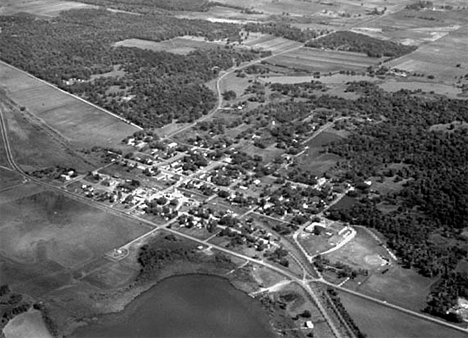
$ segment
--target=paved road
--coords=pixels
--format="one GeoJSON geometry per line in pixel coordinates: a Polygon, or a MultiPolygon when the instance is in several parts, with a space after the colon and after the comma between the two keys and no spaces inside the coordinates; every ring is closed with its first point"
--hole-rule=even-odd
{"type": "Polygon", "coordinates": [[[193,127],[199,122],[201,122],[209,118],[215,114],[218,110],[222,108],[223,102],[223,98],[221,90],[220,85],[223,79],[230,74],[238,70],[240,70],[261,62],[273,57],[294,51],[303,47],[303,44],[284,51],[279,53],[273,54],[262,58],[256,59],[244,64],[239,66],[235,66],[223,72],[217,79],[216,84],[217,100],[217,104],[208,114],[203,116],[196,121],[173,132],[168,134],[165,138],[169,138],[193,127]]]}
{"type": "Polygon", "coordinates": [[[351,290],[341,286],[336,285],[323,279],[314,281],[331,287],[336,289],[353,295],[379,304],[385,306],[389,307],[415,317],[448,327],[468,334],[468,329],[464,329],[460,327],[455,325],[438,319],[434,317],[431,317],[415,311],[410,310],[400,306],[386,302],[381,300],[361,293],[356,291],[351,290]]]}

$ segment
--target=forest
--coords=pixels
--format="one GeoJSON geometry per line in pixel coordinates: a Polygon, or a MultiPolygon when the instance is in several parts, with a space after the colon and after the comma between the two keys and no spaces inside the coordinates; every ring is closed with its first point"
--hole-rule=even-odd
{"type": "Polygon", "coordinates": [[[417,49],[417,46],[406,46],[395,42],[377,39],[366,35],[348,31],[339,31],[329,35],[307,43],[306,46],[314,48],[322,48],[362,53],[366,54],[370,57],[374,57],[378,58],[385,57],[396,58],[409,53],[417,49]]]}
{"type": "Polygon", "coordinates": [[[0,17],[0,24],[2,28],[2,37],[0,41],[1,59],[40,78],[52,83],[65,90],[78,95],[143,127],[159,127],[174,121],[191,122],[205,114],[213,107],[216,99],[213,92],[203,84],[216,76],[220,70],[229,68],[236,63],[260,57],[259,52],[236,50],[222,46],[218,48],[193,51],[186,56],[127,47],[112,47],[115,42],[131,38],[158,41],[188,34],[202,36],[209,40],[233,37],[238,38],[240,28],[229,24],[219,24],[201,20],[185,20],[166,15],[145,15],[136,20],[133,15],[93,9],[82,9],[64,12],[61,16],[50,21],[39,20],[31,16],[0,17]],[[102,74],[112,71],[117,66],[124,74],[117,76],[102,76],[90,80],[92,74],[102,74]]]}
{"type": "MultiPolygon", "coordinates": [[[[79,2],[121,10],[142,13],[144,14],[163,10],[178,11],[188,11],[203,12],[208,11],[211,6],[223,5],[218,3],[205,0],[156,0],[158,1],[150,0],[80,0],[79,2]]],[[[78,1],[78,0],[71,0],[74,1],[78,1]]]]}
{"type": "MultiPolygon", "coordinates": [[[[367,122],[357,127],[348,138],[332,142],[327,150],[346,159],[347,168],[342,177],[357,184],[370,177],[390,178],[397,182],[404,181],[403,188],[399,191],[371,198],[366,198],[368,191],[363,191],[358,203],[350,209],[333,210],[328,217],[374,228],[385,235],[389,247],[394,250],[405,268],[413,268],[425,277],[441,277],[440,283],[452,286],[445,289],[444,297],[440,297],[440,289],[435,288],[429,298],[431,313],[441,314],[456,303],[457,297],[466,293],[466,273],[456,273],[459,262],[467,258],[467,239],[461,235],[464,228],[468,227],[468,182],[465,177],[468,164],[468,130],[462,128],[438,132],[429,130],[432,125],[454,123],[468,120],[468,109],[464,101],[447,99],[443,97],[428,98],[403,91],[391,94],[375,87],[357,100],[347,102],[348,109],[368,118],[367,122]],[[383,202],[397,206],[395,211],[384,213],[378,207],[383,202]]],[[[367,84],[368,89],[375,85],[367,84]]]]}
{"type": "Polygon", "coordinates": [[[259,32],[285,38],[292,40],[301,42],[305,42],[316,37],[326,33],[326,31],[319,32],[314,30],[306,29],[304,30],[285,23],[272,23],[247,23],[244,27],[245,30],[253,32],[259,32]]]}

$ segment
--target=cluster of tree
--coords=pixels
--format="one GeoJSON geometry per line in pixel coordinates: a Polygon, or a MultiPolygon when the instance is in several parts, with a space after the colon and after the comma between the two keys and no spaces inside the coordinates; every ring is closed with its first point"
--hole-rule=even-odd
{"type": "Polygon", "coordinates": [[[289,262],[287,258],[286,258],[288,255],[288,251],[282,248],[277,248],[276,250],[266,253],[265,252],[265,257],[269,260],[275,262],[284,266],[287,267],[289,266],[289,262]]]}
{"type": "Polygon", "coordinates": [[[1,56],[3,60],[75,94],[79,95],[136,123],[145,127],[158,127],[176,120],[185,122],[194,120],[206,113],[213,107],[216,97],[203,83],[215,77],[221,69],[226,69],[237,63],[259,57],[259,52],[220,47],[219,49],[197,50],[186,56],[127,47],[114,47],[114,43],[131,38],[158,41],[189,34],[206,37],[208,40],[228,37],[233,35],[238,36],[240,28],[234,25],[213,23],[203,20],[192,20],[178,19],[169,15],[144,15],[138,16],[122,13],[113,13],[106,10],[94,9],[82,9],[63,12],[59,17],[47,21],[28,16],[0,17],[2,29],[1,49],[5,51],[1,56]],[[120,76],[105,76],[89,81],[91,75],[108,72],[118,65],[125,73],[120,76]],[[64,82],[71,79],[80,79],[83,81],[64,82]]]}
{"type": "Polygon", "coordinates": [[[72,177],[76,177],[77,175],[75,169],[70,167],[54,166],[56,167],[51,167],[39,170],[34,171],[29,173],[31,176],[39,178],[44,178],[59,179],[61,175],[66,174],[71,171],[73,171],[72,177]]]}
{"type": "Polygon", "coordinates": [[[208,161],[203,154],[199,153],[191,152],[182,159],[183,165],[183,170],[188,170],[197,171],[200,167],[204,167],[208,165],[208,161]]]}
{"type": "Polygon", "coordinates": [[[308,29],[302,29],[298,28],[286,23],[279,23],[271,22],[269,23],[247,23],[244,27],[245,31],[256,32],[260,32],[266,34],[270,34],[279,37],[283,37],[292,40],[301,42],[305,42],[311,39],[315,38],[324,33],[308,29]]]}
{"type": "Polygon", "coordinates": [[[316,48],[336,49],[367,54],[370,57],[378,57],[376,58],[387,57],[396,58],[409,53],[417,49],[417,46],[408,46],[386,40],[382,40],[358,33],[347,31],[339,31],[324,37],[308,42],[305,46],[316,48]]]}
{"type": "Polygon", "coordinates": [[[454,311],[453,307],[457,304],[458,297],[463,297],[468,300],[468,275],[457,272],[451,272],[444,278],[440,280],[434,288],[433,287],[428,298],[427,306],[424,311],[433,315],[439,316],[451,321],[460,323],[464,320],[462,318],[458,313],[454,311]]]}
{"type": "Polygon", "coordinates": [[[167,217],[168,219],[172,219],[178,216],[178,212],[174,209],[179,203],[177,199],[172,199],[174,200],[168,201],[163,195],[161,198],[146,202],[146,206],[145,211],[146,213],[156,215],[156,216],[167,217]]]}
{"type": "Polygon", "coordinates": [[[317,178],[314,174],[307,170],[301,169],[300,167],[296,167],[287,173],[287,178],[292,181],[310,185],[315,185],[317,182],[317,178]]]}
{"type": "Polygon", "coordinates": [[[237,96],[235,91],[231,90],[227,91],[224,91],[222,95],[224,100],[229,101],[235,99],[237,96]]]}
{"type": "Polygon", "coordinates": [[[335,308],[338,310],[342,317],[353,331],[355,335],[359,338],[364,338],[368,336],[360,330],[360,329],[354,321],[347,311],[345,307],[342,303],[339,296],[336,291],[332,288],[328,286],[327,291],[328,297],[325,299],[329,299],[332,303],[333,302],[335,308]]]}
{"type": "Polygon", "coordinates": [[[434,6],[433,2],[432,1],[420,0],[418,2],[411,4],[410,4],[405,7],[406,9],[415,10],[420,10],[428,8],[433,8],[434,6]]]}
{"type": "Polygon", "coordinates": [[[47,329],[53,337],[57,337],[59,336],[59,332],[58,327],[56,323],[53,319],[48,306],[41,302],[33,304],[33,308],[40,311],[44,322],[47,329]]]}
{"type": "MultiPolygon", "coordinates": [[[[404,91],[391,94],[374,88],[355,101],[346,100],[348,109],[368,118],[368,122],[359,125],[347,139],[332,142],[328,150],[346,159],[347,169],[343,177],[355,183],[367,177],[395,175],[395,180],[407,180],[401,190],[377,199],[362,199],[350,209],[334,211],[330,217],[375,228],[385,235],[389,248],[395,251],[404,267],[414,268],[424,276],[433,277],[439,276],[444,280],[451,279],[455,284],[464,282],[464,278],[454,279],[450,277],[460,260],[467,256],[466,241],[460,235],[462,229],[468,226],[468,182],[465,177],[468,154],[465,147],[468,142],[468,130],[462,129],[447,131],[432,131],[431,126],[439,124],[448,124],[454,121],[468,121],[468,110],[464,101],[447,99],[442,97],[430,98],[404,91]],[[376,205],[383,200],[399,208],[395,211],[383,214],[376,205]],[[441,233],[445,240],[443,245],[431,239],[435,233],[441,233]],[[402,168],[396,171],[388,167],[393,164],[398,164],[402,168]]],[[[448,305],[443,297],[431,297],[430,313],[443,313],[448,305]]],[[[453,297],[448,298],[451,305],[461,289],[453,287],[453,297]]],[[[342,104],[336,101],[338,108],[342,104]]],[[[368,88],[373,85],[360,86],[368,88]]]]}
{"type": "Polygon", "coordinates": [[[4,284],[0,286],[0,320],[1,318],[0,327],[0,332],[3,325],[16,316],[24,312],[26,312],[30,309],[31,305],[29,302],[24,300],[23,294],[13,293],[8,284],[4,284]]]}
{"type": "MultiPolygon", "coordinates": [[[[347,278],[354,279],[359,275],[368,276],[368,270],[364,269],[353,269],[352,267],[345,264],[341,262],[336,262],[334,263],[325,257],[319,255],[314,258],[314,265],[320,273],[321,272],[327,269],[331,269],[335,271],[338,278],[347,278]]],[[[314,228],[319,228],[318,226],[314,228]]]]}
{"type": "MultiPolygon", "coordinates": [[[[104,7],[133,12],[145,14],[152,13],[159,13],[163,10],[170,11],[184,11],[205,12],[214,6],[220,6],[231,7],[239,9],[243,7],[229,6],[215,1],[201,0],[140,0],[81,0],[78,2],[104,7]]],[[[77,1],[79,0],[72,0],[77,1]]]]}
{"type": "Polygon", "coordinates": [[[321,82],[311,80],[313,81],[294,84],[290,84],[274,83],[270,85],[270,89],[273,91],[281,93],[281,94],[293,97],[299,97],[306,98],[310,96],[313,91],[321,91],[326,89],[326,86],[321,82]]]}
{"type": "Polygon", "coordinates": [[[138,256],[138,262],[140,266],[140,271],[136,281],[144,281],[152,279],[163,267],[175,261],[181,261],[198,262],[200,259],[195,248],[188,248],[182,247],[170,248],[164,247],[162,248],[151,245],[143,245],[140,249],[138,256]]]}

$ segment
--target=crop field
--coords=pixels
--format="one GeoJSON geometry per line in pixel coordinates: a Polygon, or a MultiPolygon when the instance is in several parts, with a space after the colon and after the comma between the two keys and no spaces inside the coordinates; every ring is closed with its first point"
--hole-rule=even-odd
{"type": "Polygon", "coordinates": [[[358,326],[368,337],[391,338],[419,338],[423,337],[428,338],[434,338],[445,337],[456,338],[467,337],[465,333],[452,329],[421,319],[414,317],[402,312],[387,307],[359,297],[342,292],[340,292],[340,298],[345,307],[358,326]]]}
{"type": "Polygon", "coordinates": [[[195,50],[200,49],[214,49],[218,48],[221,44],[210,42],[206,42],[202,40],[194,38],[188,37],[180,37],[160,42],[138,39],[134,38],[121,41],[115,43],[114,46],[117,47],[121,46],[124,47],[133,47],[142,49],[146,49],[158,52],[161,51],[165,51],[170,53],[182,55],[186,55],[195,50]]]}
{"type": "Polygon", "coordinates": [[[148,228],[132,221],[108,214],[103,211],[49,191],[44,191],[25,197],[19,198],[0,204],[0,258],[4,263],[2,267],[2,278],[11,285],[40,292],[49,291],[69,281],[71,271],[76,271],[95,260],[102,259],[105,253],[147,232],[148,228]]]}
{"type": "Polygon", "coordinates": [[[66,10],[83,8],[96,7],[96,6],[89,5],[77,2],[56,0],[2,0],[0,7],[0,15],[11,15],[23,12],[39,16],[52,17],[58,16],[60,12],[66,10]]]}
{"type": "Polygon", "coordinates": [[[422,73],[427,76],[432,75],[438,81],[455,82],[459,76],[468,73],[468,54],[466,53],[468,46],[468,42],[465,35],[468,34],[468,24],[459,29],[450,33],[435,41],[421,46],[414,52],[392,61],[388,63],[388,67],[393,67],[410,72],[422,73]]]}
{"type": "Polygon", "coordinates": [[[137,128],[109,114],[98,108],[65,93],[5,64],[0,63],[0,84],[5,89],[9,97],[19,105],[24,107],[70,142],[78,147],[107,146],[118,147],[122,139],[138,130],[137,128]]]}
{"type": "Polygon", "coordinates": [[[6,109],[4,114],[7,123],[9,142],[14,156],[15,162],[25,170],[30,171],[58,165],[66,167],[71,167],[80,172],[91,170],[92,166],[82,158],[80,154],[68,148],[59,140],[46,130],[41,124],[26,117],[26,112],[16,111],[6,109]]]}
{"type": "Polygon", "coordinates": [[[0,191],[13,187],[21,183],[23,180],[21,176],[15,172],[11,170],[3,169],[5,168],[0,167],[0,191]]]}
{"type": "Polygon", "coordinates": [[[283,52],[293,48],[301,47],[302,43],[287,39],[270,35],[259,34],[255,39],[250,39],[242,45],[256,49],[260,49],[270,51],[274,54],[283,52]]]}
{"type": "Polygon", "coordinates": [[[293,16],[310,16],[316,14],[324,10],[333,11],[342,11],[353,14],[364,14],[375,3],[380,3],[382,7],[389,6],[381,0],[374,1],[368,5],[366,0],[366,6],[361,6],[360,2],[347,1],[343,0],[341,1],[327,2],[323,1],[317,2],[294,0],[283,0],[279,1],[263,0],[258,0],[254,1],[250,0],[219,0],[218,3],[237,6],[247,8],[252,8],[257,11],[267,14],[280,15],[284,13],[288,13],[293,16]]]}
{"type": "Polygon", "coordinates": [[[383,60],[378,58],[371,58],[363,54],[350,52],[338,51],[330,51],[305,47],[282,55],[276,56],[268,60],[268,63],[281,66],[300,69],[309,71],[330,72],[335,72],[340,70],[359,71],[365,70],[366,67],[376,65],[383,60]]]}

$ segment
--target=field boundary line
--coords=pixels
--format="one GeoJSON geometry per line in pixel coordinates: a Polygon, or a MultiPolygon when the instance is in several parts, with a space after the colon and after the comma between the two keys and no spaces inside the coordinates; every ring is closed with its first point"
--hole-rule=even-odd
{"type": "Polygon", "coordinates": [[[135,127],[140,130],[145,129],[116,114],[109,111],[74,94],[68,92],[58,87],[53,84],[39,78],[31,74],[12,65],[0,59],[0,64],[2,64],[27,76],[36,80],[48,86],[76,99],[97,109],[112,116],[120,121],[131,125],[135,127]]]}

